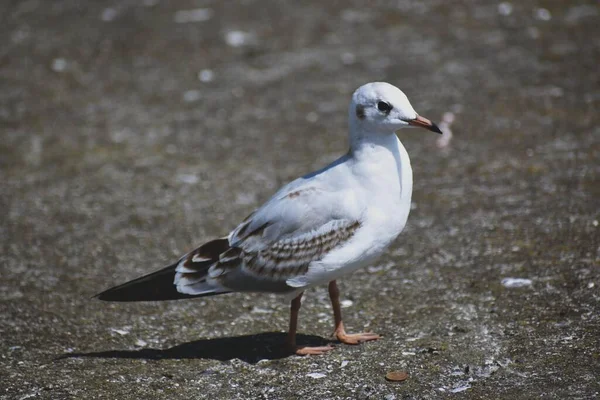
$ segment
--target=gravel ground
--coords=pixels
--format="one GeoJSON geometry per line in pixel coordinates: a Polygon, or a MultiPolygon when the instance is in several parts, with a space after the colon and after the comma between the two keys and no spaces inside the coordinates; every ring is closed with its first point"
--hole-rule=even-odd
{"type": "MultiPolygon", "coordinates": [[[[456,398],[481,399],[591,399],[600,397],[600,106],[600,8],[596,1],[468,2],[458,0],[350,2],[243,1],[238,4],[213,0],[17,1],[0,1],[0,238],[0,399],[421,399],[456,398]],[[366,81],[386,80],[404,89],[420,113],[451,128],[454,137],[445,142],[422,130],[402,131],[401,137],[411,156],[415,179],[412,211],[405,231],[380,262],[340,281],[347,325],[352,330],[370,329],[383,335],[383,340],[353,347],[342,345],[323,357],[286,356],[278,350],[287,327],[288,305],[276,296],[236,294],[181,302],[123,304],[103,303],[89,298],[105,288],[159,268],[205,240],[225,234],[283,183],[330,161],[346,151],[346,108],[351,92],[366,81]],[[409,373],[404,382],[386,382],[385,373],[396,370],[409,373]]],[[[300,317],[301,341],[315,343],[331,341],[332,318],[325,287],[308,291],[300,317]]]]}

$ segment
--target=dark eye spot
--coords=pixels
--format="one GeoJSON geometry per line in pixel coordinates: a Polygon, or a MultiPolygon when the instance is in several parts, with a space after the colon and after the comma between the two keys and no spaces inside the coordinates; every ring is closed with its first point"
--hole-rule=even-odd
{"type": "Polygon", "coordinates": [[[360,105],[357,105],[356,108],[356,114],[358,118],[362,120],[363,119],[366,117],[365,110],[364,111],[364,106],[360,105]]]}
{"type": "Polygon", "coordinates": [[[389,114],[393,107],[392,105],[388,103],[383,101],[379,101],[377,104],[377,106],[378,110],[387,114],[389,114]]]}

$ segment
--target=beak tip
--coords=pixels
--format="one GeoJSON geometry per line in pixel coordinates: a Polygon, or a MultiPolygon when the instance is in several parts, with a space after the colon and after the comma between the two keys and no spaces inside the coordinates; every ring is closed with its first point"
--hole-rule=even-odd
{"type": "Polygon", "coordinates": [[[407,121],[409,124],[414,126],[421,127],[436,133],[443,134],[443,133],[439,127],[434,123],[428,119],[417,115],[418,116],[414,119],[407,121]]]}
{"type": "Polygon", "coordinates": [[[430,130],[439,134],[443,134],[443,133],[439,127],[434,123],[432,123],[430,130]]]}

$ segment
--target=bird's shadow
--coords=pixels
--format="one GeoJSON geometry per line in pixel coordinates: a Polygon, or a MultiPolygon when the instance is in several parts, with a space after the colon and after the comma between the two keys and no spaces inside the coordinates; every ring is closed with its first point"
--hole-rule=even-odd
{"type": "MultiPolygon", "coordinates": [[[[254,364],[261,360],[266,359],[270,360],[286,358],[293,354],[288,350],[286,350],[284,345],[286,334],[277,332],[265,332],[260,334],[197,340],[180,344],[166,349],[158,349],[146,348],[138,350],[112,350],[83,353],[69,353],[61,355],[56,359],[79,358],[113,358],[159,360],[166,359],[210,359],[222,361],[237,359],[254,364]]],[[[297,342],[298,346],[323,346],[335,342],[315,335],[307,335],[297,334],[297,342]]]]}

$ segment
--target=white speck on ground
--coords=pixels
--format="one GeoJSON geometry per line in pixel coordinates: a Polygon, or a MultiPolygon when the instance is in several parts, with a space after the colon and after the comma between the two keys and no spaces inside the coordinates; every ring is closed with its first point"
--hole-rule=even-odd
{"type": "Polygon", "coordinates": [[[200,91],[196,90],[189,90],[185,92],[184,91],[183,97],[184,101],[190,103],[188,102],[193,102],[197,101],[201,98],[201,94],[200,91]]]}
{"type": "Polygon", "coordinates": [[[498,10],[499,14],[504,16],[508,16],[512,13],[513,9],[513,5],[507,2],[503,2],[498,5],[498,10]]]}
{"type": "Polygon", "coordinates": [[[225,40],[228,45],[232,47],[240,47],[248,44],[251,40],[253,36],[249,33],[241,31],[231,31],[226,33],[225,40]]]}
{"type": "Polygon", "coordinates": [[[174,16],[174,21],[177,23],[203,22],[211,19],[214,14],[213,10],[206,8],[197,8],[199,9],[185,10],[181,10],[176,12],[174,16]]]}
{"type": "Polygon", "coordinates": [[[252,308],[251,313],[262,314],[268,314],[273,313],[273,311],[265,308],[261,308],[256,306],[252,308]]]}
{"type": "Polygon", "coordinates": [[[351,65],[355,63],[356,61],[356,55],[350,52],[346,52],[341,55],[341,59],[343,64],[347,65],[351,65]]]}
{"type": "Polygon", "coordinates": [[[189,184],[194,184],[198,182],[199,180],[198,176],[194,174],[181,174],[177,175],[177,181],[182,183],[189,184]]]}
{"type": "Polygon", "coordinates": [[[212,70],[208,69],[203,69],[205,70],[201,70],[198,74],[198,79],[202,82],[210,82],[214,80],[214,73],[212,70]]]}
{"type": "Polygon", "coordinates": [[[66,70],[67,66],[67,61],[63,58],[57,58],[52,61],[52,65],[51,67],[53,71],[58,72],[62,72],[66,70]]]}
{"type": "Polygon", "coordinates": [[[469,383],[461,383],[460,385],[456,387],[451,390],[452,393],[457,393],[462,392],[467,390],[471,387],[469,383]]]}
{"type": "Polygon", "coordinates": [[[117,10],[113,8],[108,8],[104,9],[100,17],[102,21],[107,22],[113,21],[117,16],[118,14],[117,10]]]}
{"type": "Polygon", "coordinates": [[[306,114],[306,120],[311,123],[314,123],[318,121],[319,117],[319,116],[316,112],[312,111],[306,114]]]}
{"type": "Polygon", "coordinates": [[[502,279],[501,283],[504,287],[511,288],[518,288],[522,287],[531,286],[532,285],[532,281],[531,279],[521,278],[514,278],[508,277],[502,279]]]}
{"type": "Polygon", "coordinates": [[[550,11],[544,8],[540,8],[536,10],[534,15],[536,19],[544,21],[550,21],[552,17],[550,11]]]}
{"type": "Polygon", "coordinates": [[[352,306],[353,305],[353,301],[348,299],[345,299],[340,302],[341,307],[344,308],[348,308],[352,306]]]}

